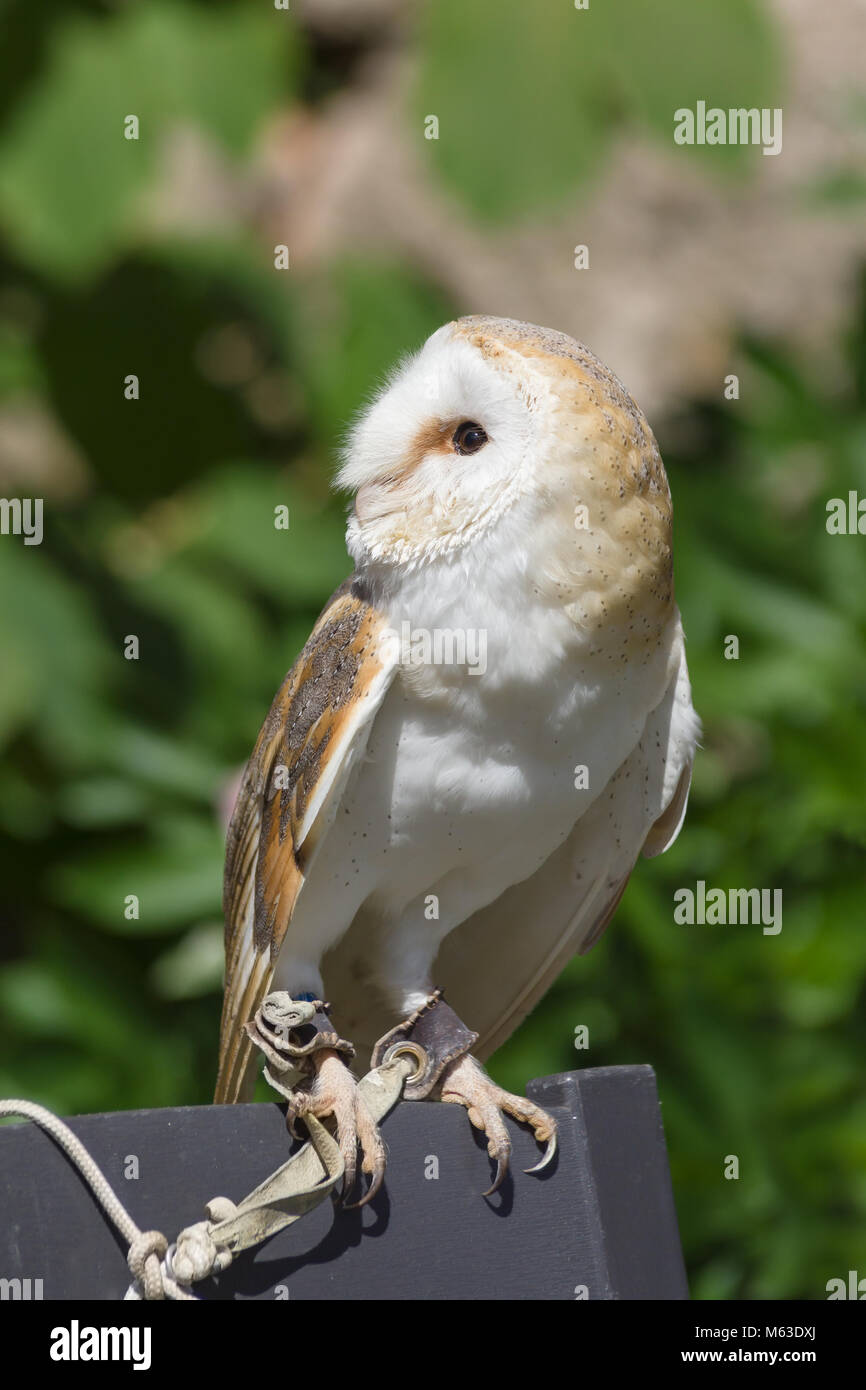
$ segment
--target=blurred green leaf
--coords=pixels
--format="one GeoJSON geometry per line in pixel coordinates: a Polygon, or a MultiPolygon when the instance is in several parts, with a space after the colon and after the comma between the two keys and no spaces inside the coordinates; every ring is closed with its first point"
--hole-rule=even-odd
{"type": "Polygon", "coordinates": [[[214,474],[198,494],[197,507],[201,520],[200,538],[192,552],[218,557],[244,576],[246,580],[274,597],[297,604],[317,602],[346,577],[351,568],[344,541],[345,522],[334,509],[326,510],[312,502],[292,479],[248,465],[226,469],[214,474]],[[287,508],[288,527],[282,525],[287,508]]]}
{"type": "Polygon", "coordinates": [[[412,128],[444,179],[476,216],[485,220],[537,219],[539,209],[574,194],[589,177],[603,169],[612,149],[616,124],[630,121],[644,126],[676,155],[703,160],[716,169],[747,168],[758,151],[738,145],[677,147],[673,141],[675,109],[694,108],[699,100],[724,109],[778,107],[779,65],[771,20],[757,0],[735,0],[723,6],[696,6],[689,0],[664,0],[649,7],[643,0],[619,0],[578,10],[571,4],[502,7],[501,0],[477,0],[469,7],[460,0],[439,0],[424,11],[421,68],[412,101],[412,128]],[[425,137],[425,121],[432,115],[439,120],[438,138],[425,137]]]}
{"type": "Polygon", "coordinates": [[[595,23],[596,5],[583,14],[566,5],[510,6],[506,15],[499,0],[478,0],[468,7],[459,0],[441,0],[424,9],[421,66],[410,119],[420,149],[425,149],[446,182],[477,217],[492,220],[538,217],[539,208],[566,197],[601,166],[611,143],[609,73],[589,39],[589,27],[595,23]],[[431,115],[439,121],[438,138],[425,138],[425,123],[431,115]]]}
{"type": "MultiPolygon", "coordinates": [[[[0,682],[0,739],[7,738],[24,724],[33,723],[49,754],[60,763],[67,759],[77,731],[85,735],[94,714],[94,703],[108,670],[108,652],[84,596],[70,586],[37,545],[25,546],[23,537],[7,536],[0,545],[0,591],[9,598],[0,607],[0,650],[3,654],[3,678],[0,682]]],[[[43,512],[45,526],[50,527],[50,509],[43,512]]]]}
{"type": "MultiPolygon", "coordinates": [[[[656,0],[650,7],[641,0],[617,0],[593,7],[578,19],[594,17],[593,43],[609,56],[607,74],[626,114],[641,121],[666,147],[673,144],[674,111],[679,108],[697,109],[697,102],[727,110],[780,107],[781,62],[771,10],[757,0],[728,0],[722,5],[698,5],[688,0],[656,0]]],[[[673,147],[675,154],[703,160],[708,170],[745,167],[760,153],[754,147],[737,145],[701,145],[673,147]]]]}
{"type": "Polygon", "coordinates": [[[146,935],[170,931],[187,921],[220,912],[224,838],[217,824],[176,815],[163,817],[145,842],[77,855],[71,862],[57,865],[49,877],[49,888],[55,901],[117,934],[146,935]],[[126,901],[133,896],[138,899],[138,917],[126,917],[126,901]]]}
{"type": "Polygon", "coordinates": [[[29,89],[0,142],[0,197],[5,231],[24,260],[66,278],[94,272],[122,247],[136,242],[136,209],[173,127],[185,121],[194,123],[234,154],[241,151],[261,120],[292,83],[295,65],[294,32],[272,8],[223,8],[210,15],[197,7],[156,0],[120,13],[109,22],[73,17],[53,34],[51,60],[43,80],[29,89]],[[124,122],[129,115],[139,118],[139,139],[124,138],[124,122]]]}

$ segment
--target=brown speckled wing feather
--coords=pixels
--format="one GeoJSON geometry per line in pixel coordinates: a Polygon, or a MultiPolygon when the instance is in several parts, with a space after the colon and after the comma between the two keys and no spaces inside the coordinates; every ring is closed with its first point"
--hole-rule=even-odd
{"type": "Polygon", "coordinates": [[[220,1062],[215,1098],[218,1103],[238,1101],[250,1091],[255,1067],[253,1049],[242,1029],[269,989],[276,957],[289,926],[299,892],[336,809],[354,759],[366,743],[372,721],[395,671],[393,654],[381,640],[385,620],[370,603],[358,581],[350,578],[331,597],[295,664],[284,679],[263,726],[246,769],[228,831],[224,886],[226,982],[220,1037],[220,1062]]]}

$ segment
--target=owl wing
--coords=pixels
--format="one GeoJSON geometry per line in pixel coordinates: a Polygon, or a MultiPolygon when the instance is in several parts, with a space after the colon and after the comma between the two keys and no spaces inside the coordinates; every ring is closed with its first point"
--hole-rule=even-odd
{"type": "Polygon", "coordinates": [[[532,876],[508,889],[495,901],[472,916],[446,938],[437,957],[436,978],[453,1008],[481,1034],[474,1054],[484,1059],[503,1043],[546,992],[572,956],[590,950],[610,922],[639,854],[658,855],[674,841],[684,818],[699,723],[693,708],[681,632],[671,680],[660,705],[648,716],[639,742],[562,844],[532,876]]]}
{"type": "Polygon", "coordinates": [[[395,644],[384,642],[385,620],[369,602],[359,581],[350,578],[336,590],[321,614],[308,641],[280,687],[247,765],[228,831],[224,886],[226,981],[221,1024],[219,1070],[215,1095],[217,1104],[237,1101],[250,1091],[257,1058],[243,1028],[268,991],[278,953],[288,929],[303,884],[337,810],[350,773],[365,748],[374,716],[391,682],[397,663],[395,644]]]}

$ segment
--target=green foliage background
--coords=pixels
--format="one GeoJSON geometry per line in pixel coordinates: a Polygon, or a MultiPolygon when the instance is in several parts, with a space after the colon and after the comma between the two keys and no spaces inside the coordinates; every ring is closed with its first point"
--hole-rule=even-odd
{"type": "MultiPolygon", "coordinates": [[[[388,366],[462,308],[410,264],[356,258],[276,288],[268,251],[251,236],[176,238],[142,233],[140,216],[162,140],[178,120],[198,124],[238,163],[274,107],[332,92],[341,75],[295,26],[261,5],[156,1],[132,7],[0,0],[0,230],[0,407],[26,399],[56,417],[88,463],[91,487],[47,500],[43,546],[0,537],[0,898],[4,910],[0,980],[0,1094],[34,1097],[63,1113],[208,1101],[212,1089],[221,964],[219,797],[248,752],[273,693],[331,588],[346,574],[342,504],[328,493],[333,451],[348,420],[388,366]],[[240,330],[250,369],[228,383],[202,369],[202,344],[223,346],[240,330]],[[269,424],[251,405],[254,383],[276,386],[284,407],[269,424]],[[129,111],[142,118],[139,143],[118,138],[129,111]],[[141,400],[123,400],[126,373],[141,375],[141,400]],[[272,527],[276,505],[290,506],[290,532],[272,527]],[[141,660],[123,660],[128,633],[140,636],[141,660]],[[141,897],[140,920],[123,916],[128,893],[141,897]]],[[[866,295],[852,304],[844,374],[828,392],[783,343],[743,341],[739,403],[701,403],[659,431],[675,500],[677,580],[696,699],[706,729],[685,830],[668,856],[639,866],[612,929],[589,957],[571,965],[544,1004],[494,1060],[494,1075],[519,1090],[528,1077],[579,1065],[651,1061],[658,1074],[683,1239],[696,1297],[822,1297],[826,1280],[863,1265],[866,1192],[863,852],[866,835],[866,540],[826,534],[825,499],[866,489],[866,295]],[[674,926],[671,892],[700,878],[714,885],[783,888],[784,930],[674,926]],[[589,1024],[590,1053],[574,1052],[574,1027],[589,1024]],[[721,658],[726,634],[740,635],[740,661],[721,658]],[[722,1178],[727,1154],[740,1156],[740,1180],[722,1178]]],[[[648,9],[642,0],[591,7],[592,63],[566,43],[562,7],[516,7],[510,24],[495,0],[441,0],[420,21],[414,112],[445,111],[461,138],[431,146],[431,175],[491,226],[558,199],[592,174],[622,121],[669,139],[671,87],[727,105],[772,105],[781,67],[764,8],[748,0],[707,8],[672,0],[648,9]]],[[[733,149],[722,177],[748,177],[733,149]]]]}

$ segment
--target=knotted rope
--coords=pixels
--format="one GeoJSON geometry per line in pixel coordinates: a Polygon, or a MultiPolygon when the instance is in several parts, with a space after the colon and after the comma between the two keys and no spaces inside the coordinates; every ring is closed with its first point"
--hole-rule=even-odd
{"type": "MultiPolygon", "coordinates": [[[[344,1165],[338,1144],[321,1122],[310,1114],[303,1117],[310,1136],[304,1145],[239,1204],[218,1196],[204,1206],[208,1218],[183,1229],[172,1245],[161,1232],[140,1230],[84,1145],[63,1121],[43,1107],[23,1099],[0,1100],[0,1117],[15,1116],[34,1121],[53,1139],[77,1169],[105,1213],[128,1245],[127,1263],[133,1279],[125,1299],[198,1301],[190,1286],[228,1268],[236,1254],[261,1243],[315,1208],[334,1190],[343,1177],[344,1165]]],[[[378,1124],[402,1095],[404,1082],[417,1066],[412,1058],[402,1053],[372,1070],[358,1083],[367,1107],[378,1124]]],[[[278,1049],[264,1049],[278,1076],[285,1069],[278,1049]]],[[[266,1079],[282,1094],[292,1096],[285,1083],[265,1070],[266,1079]]]]}

